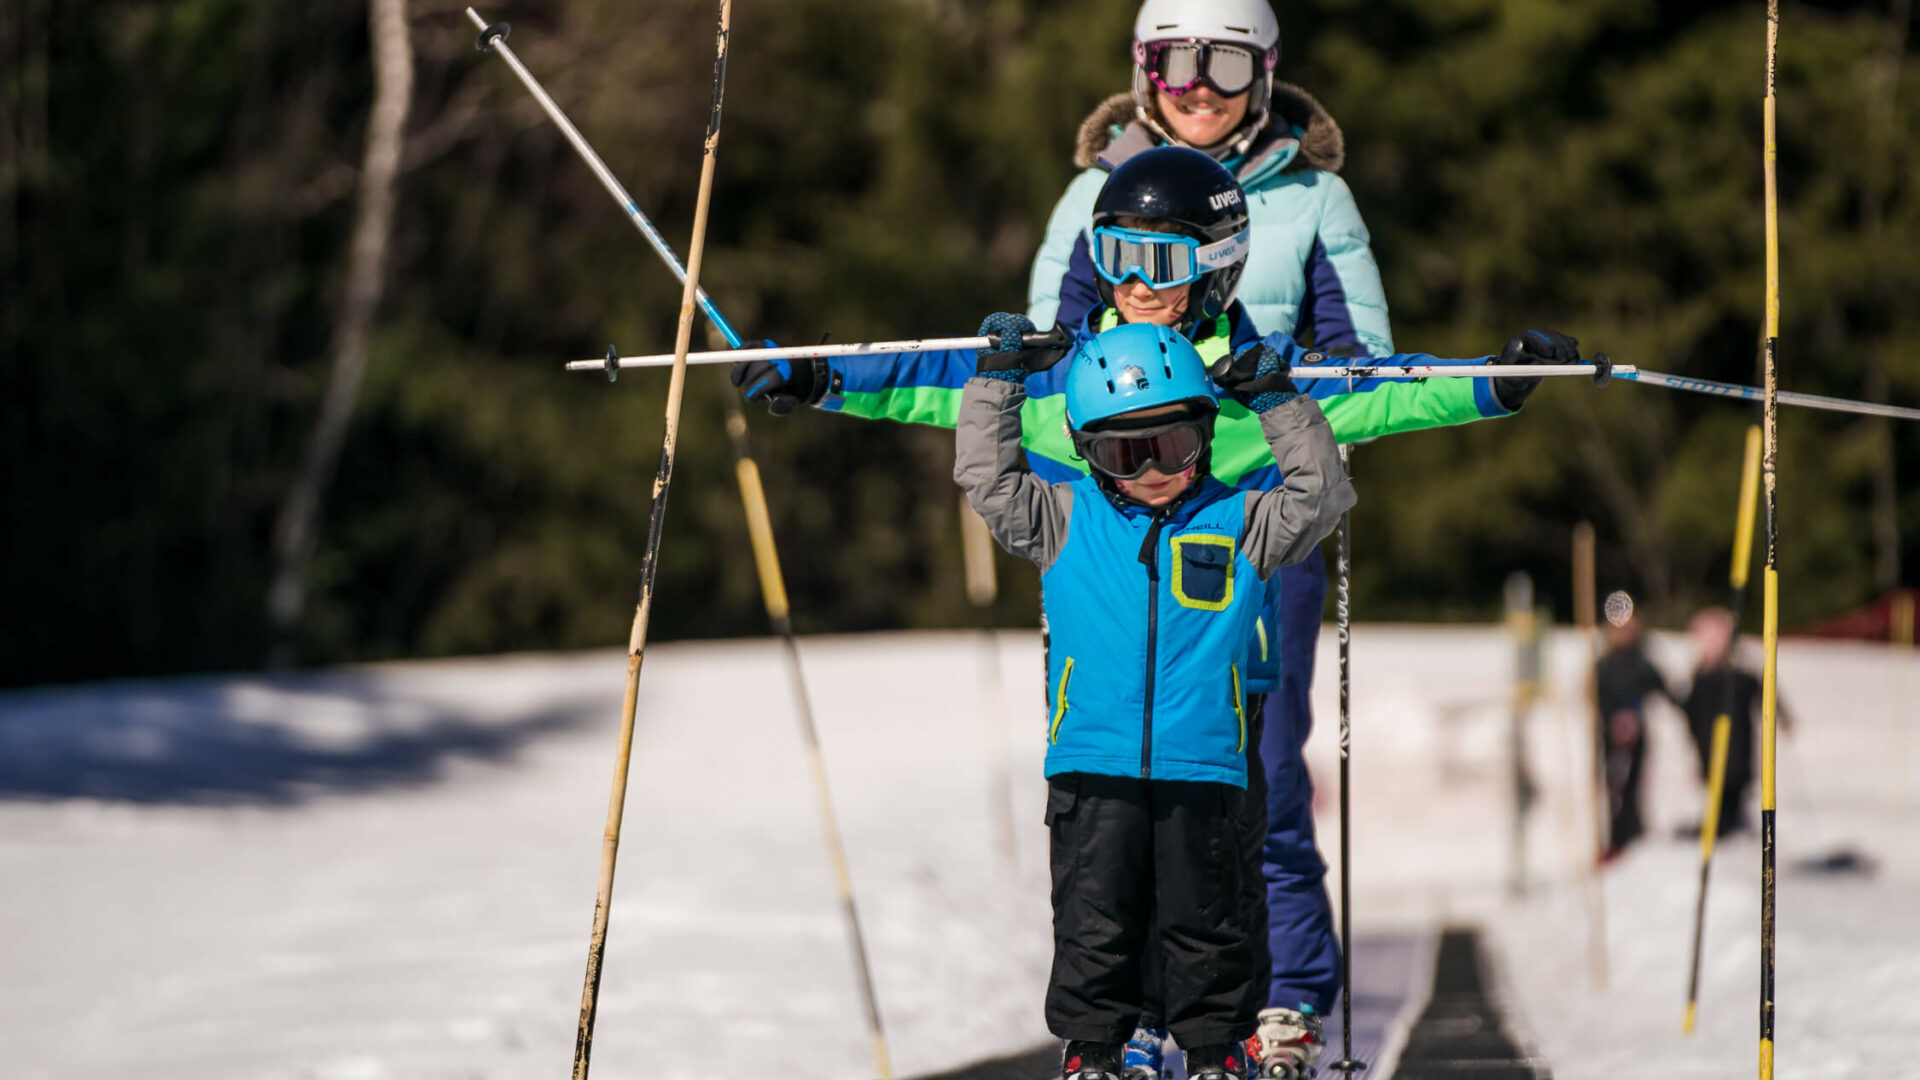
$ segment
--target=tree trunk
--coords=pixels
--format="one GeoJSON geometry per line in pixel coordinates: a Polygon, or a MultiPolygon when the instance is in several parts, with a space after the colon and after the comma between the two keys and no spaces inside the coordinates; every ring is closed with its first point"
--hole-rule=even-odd
{"type": "Polygon", "coordinates": [[[384,271],[390,245],[396,191],[413,80],[413,59],[405,0],[369,0],[369,19],[375,75],[375,89],[359,180],[358,205],[348,261],[346,285],[334,327],[331,370],[320,413],[298,475],[277,518],[274,536],[275,574],[267,597],[271,639],[269,664],[278,667],[293,663],[296,634],[306,606],[308,572],[316,544],[321,510],[357,400],[366,365],[369,333],[384,289],[384,271]]]}

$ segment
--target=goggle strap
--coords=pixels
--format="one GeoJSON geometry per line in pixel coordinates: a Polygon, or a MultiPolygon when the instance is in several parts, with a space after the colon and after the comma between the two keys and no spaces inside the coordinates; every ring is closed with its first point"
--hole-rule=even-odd
{"type": "Polygon", "coordinates": [[[1243,229],[1238,233],[1224,239],[1199,247],[1195,257],[1199,265],[1211,270],[1231,265],[1244,259],[1251,229],[1243,229]]]}

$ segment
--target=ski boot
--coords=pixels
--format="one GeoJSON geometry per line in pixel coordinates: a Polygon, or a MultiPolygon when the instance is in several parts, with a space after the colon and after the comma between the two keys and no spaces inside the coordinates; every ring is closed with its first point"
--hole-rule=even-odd
{"type": "Polygon", "coordinates": [[[1262,1010],[1258,1015],[1259,1027],[1253,1040],[1257,1047],[1258,1076],[1270,1080],[1305,1080],[1316,1075],[1315,1065],[1322,1051],[1322,1022],[1308,1005],[1299,1010],[1277,1007],[1262,1010]]]}
{"type": "Polygon", "coordinates": [[[1158,1028],[1138,1027],[1124,1048],[1122,1080],[1161,1080],[1164,1074],[1163,1047],[1167,1031],[1158,1028]]]}
{"type": "Polygon", "coordinates": [[[1241,1042],[1232,1042],[1199,1047],[1187,1052],[1185,1059],[1187,1077],[1191,1080],[1248,1080],[1248,1060],[1245,1043],[1241,1042]]]}
{"type": "Polygon", "coordinates": [[[1066,1043],[1063,1053],[1061,1072],[1062,1080],[1121,1080],[1121,1049],[1119,1045],[1077,1040],[1071,1040],[1066,1043]]]}

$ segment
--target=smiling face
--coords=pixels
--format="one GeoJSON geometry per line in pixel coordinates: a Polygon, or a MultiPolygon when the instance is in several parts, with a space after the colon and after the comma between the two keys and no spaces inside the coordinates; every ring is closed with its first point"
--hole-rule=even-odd
{"type": "Polygon", "coordinates": [[[1205,84],[1197,84],[1177,98],[1156,87],[1154,97],[1157,114],[1167,130],[1183,143],[1196,148],[1208,148],[1224,143],[1244,122],[1250,105],[1250,94],[1245,92],[1231,97],[1224,97],[1205,84]]]}
{"type": "Polygon", "coordinates": [[[1155,290],[1135,276],[1112,288],[1114,307],[1123,323],[1138,323],[1166,326],[1174,326],[1186,315],[1192,283],[1155,290]]]}

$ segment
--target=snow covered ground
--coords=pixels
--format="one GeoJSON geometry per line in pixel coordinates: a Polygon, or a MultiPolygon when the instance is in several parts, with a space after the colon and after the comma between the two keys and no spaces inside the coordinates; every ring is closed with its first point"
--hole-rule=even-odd
{"type": "MultiPolygon", "coordinates": [[[[570,1056],[624,662],[616,652],[369,666],[307,675],[113,683],[0,694],[0,1074],[9,1080],[497,1078],[563,1074],[570,1056]]],[[[1757,854],[1751,843],[1730,845],[1717,867],[1700,1035],[1678,1036],[1697,857],[1692,844],[1658,839],[1608,871],[1611,988],[1589,988],[1581,869],[1589,824],[1568,789],[1586,746],[1571,728],[1578,644],[1557,642],[1554,686],[1528,726],[1532,765],[1546,795],[1528,831],[1528,898],[1507,896],[1511,846],[1505,757],[1510,649],[1497,630],[1362,627],[1355,636],[1355,898],[1358,932],[1424,930],[1452,921],[1484,922],[1520,1019],[1562,1077],[1749,1075],[1756,1008],[1757,854]]],[[[596,1076],[696,1077],[792,1062],[791,1077],[870,1076],[863,1023],[779,649],[762,641],[663,645],[649,652],[595,1054],[596,1076]]],[[[1041,813],[1038,640],[1013,631],[998,640],[998,711],[987,708],[988,654],[978,633],[873,635],[802,643],[896,1063],[907,1076],[1030,1046],[1046,1038],[1038,1010],[1048,953],[1041,813]],[[1001,851],[995,766],[1001,722],[1011,726],[1016,861],[1001,851]]],[[[1914,841],[1920,666],[1868,648],[1788,643],[1782,681],[1803,725],[1781,764],[1780,1061],[1782,1077],[1920,1076],[1920,841],[1914,841]],[[1790,872],[1794,860],[1847,842],[1881,861],[1876,878],[1810,878],[1790,872]]],[[[1672,724],[1656,727],[1651,805],[1657,831],[1695,815],[1690,753],[1672,724]]],[[[1332,790],[1332,640],[1323,649],[1315,772],[1332,790]]]]}

